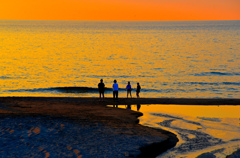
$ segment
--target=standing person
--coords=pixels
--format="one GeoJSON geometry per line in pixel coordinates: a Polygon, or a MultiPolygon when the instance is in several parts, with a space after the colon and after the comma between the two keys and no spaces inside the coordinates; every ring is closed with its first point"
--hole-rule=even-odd
{"type": "Polygon", "coordinates": [[[131,86],[129,81],[127,87],[126,85],[127,94],[127,98],[128,98],[129,93],[132,99],[131,91],[131,89],[132,91],[131,86]]]}
{"type": "Polygon", "coordinates": [[[136,93],[138,99],[139,97],[139,95],[141,87],[139,83],[137,83],[137,88],[136,93]]]}
{"type": "Polygon", "coordinates": [[[113,97],[114,99],[118,99],[118,85],[116,80],[114,80],[113,89],[113,97]]]}
{"type": "Polygon", "coordinates": [[[141,105],[139,104],[137,104],[137,111],[139,111],[141,107],[141,105]]]}
{"type": "Polygon", "coordinates": [[[101,79],[99,85],[98,83],[99,97],[101,101],[101,94],[103,99],[104,99],[105,83],[104,85],[103,80],[103,79],[101,79]]]}

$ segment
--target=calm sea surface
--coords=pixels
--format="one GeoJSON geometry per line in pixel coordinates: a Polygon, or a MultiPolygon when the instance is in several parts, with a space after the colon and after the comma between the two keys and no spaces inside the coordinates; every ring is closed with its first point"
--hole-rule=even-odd
{"type": "Polygon", "coordinates": [[[86,22],[64,21],[0,21],[0,96],[98,96],[97,85],[102,77],[107,88],[106,94],[109,97],[113,95],[111,89],[114,78],[118,81],[120,88],[120,97],[126,97],[126,93],[124,90],[129,80],[135,89],[138,81],[142,88],[140,97],[199,98],[240,98],[240,21],[205,21],[183,22],[86,22]]]}

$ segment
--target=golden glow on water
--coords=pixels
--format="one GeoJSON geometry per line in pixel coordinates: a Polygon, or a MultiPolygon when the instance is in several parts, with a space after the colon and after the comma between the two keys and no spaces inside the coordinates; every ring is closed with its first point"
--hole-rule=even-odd
{"type": "MultiPolygon", "coordinates": [[[[212,30],[204,28],[211,24],[193,23],[191,29],[182,29],[189,27],[188,23],[166,23],[154,22],[150,23],[138,22],[72,22],[50,21],[0,21],[0,47],[1,51],[0,58],[1,67],[0,72],[0,95],[25,95],[22,91],[20,94],[4,91],[5,90],[27,89],[57,87],[73,86],[86,87],[96,87],[101,77],[103,78],[106,86],[111,88],[114,79],[118,80],[120,88],[124,88],[129,80],[136,89],[136,83],[140,82],[142,89],[149,90],[145,93],[141,92],[140,97],[232,97],[239,98],[239,75],[234,75],[239,69],[240,58],[237,57],[239,36],[237,36],[235,30],[212,30]],[[200,75],[207,72],[213,72],[230,73],[230,75],[200,75]],[[230,85],[220,85],[225,82],[230,82],[230,85]],[[204,25],[203,30],[195,29],[204,25]],[[155,92],[150,90],[158,90],[155,92]]],[[[98,96],[98,94],[88,94],[91,96],[98,96]]],[[[27,93],[26,95],[36,95],[36,94],[27,93]]],[[[120,92],[120,97],[125,95],[120,92]]],[[[44,94],[48,96],[52,94],[44,94]]]]}

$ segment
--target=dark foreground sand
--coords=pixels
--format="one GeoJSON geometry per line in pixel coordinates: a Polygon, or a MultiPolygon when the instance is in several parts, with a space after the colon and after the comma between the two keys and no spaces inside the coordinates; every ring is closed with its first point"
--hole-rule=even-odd
{"type": "Polygon", "coordinates": [[[240,105],[240,99],[190,99],[148,98],[130,99],[120,98],[116,101],[111,98],[106,98],[103,102],[96,98],[88,98],[30,97],[0,97],[0,114],[1,121],[0,128],[0,137],[2,144],[0,154],[1,157],[13,157],[17,155],[17,157],[27,156],[40,157],[44,156],[47,157],[129,157],[155,157],[170,148],[175,146],[178,141],[176,135],[164,130],[151,128],[139,125],[137,120],[143,113],[126,110],[106,107],[106,105],[152,104],[173,104],[196,105],[240,105]]]}

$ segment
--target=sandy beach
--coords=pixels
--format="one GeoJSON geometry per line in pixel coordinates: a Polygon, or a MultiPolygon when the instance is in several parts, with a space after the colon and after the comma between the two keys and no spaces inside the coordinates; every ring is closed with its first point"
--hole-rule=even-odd
{"type": "Polygon", "coordinates": [[[114,100],[111,98],[105,98],[103,102],[96,98],[44,97],[0,97],[1,127],[1,137],[3,144],[0,153],[1,156],[10,157],[22,154],[19,156],[50,157],[139,157],[155,157],[166,150],[175,146],[179,139],[174,134],[164,130],[147,127],[138,124],[138,117],[142,116],[142,113],[129,110],[120,109],[107,107],[106,105],[121,105],[144,104],[168,104],[201,105],[240,105],[240,99],[193,99],[147,98],[135,98],[131,99],[121,98],[114,100]]]}

